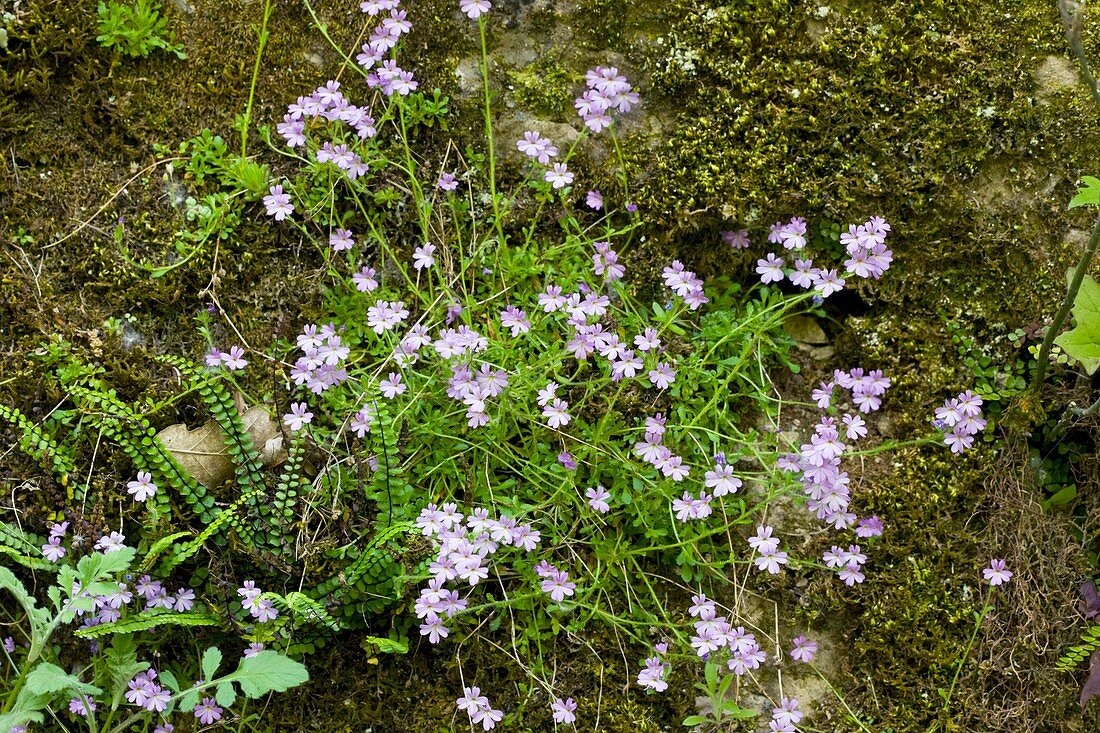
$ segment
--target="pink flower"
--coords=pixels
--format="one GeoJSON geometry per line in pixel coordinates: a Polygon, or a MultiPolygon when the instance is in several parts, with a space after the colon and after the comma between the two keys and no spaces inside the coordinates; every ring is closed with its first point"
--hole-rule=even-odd
{"type": "Polygon", "coordinates": [[[1008,582],[1013,577],[1013,572],[1006,569],[1006,564],[1004,560],[1000,559],[991,559],[989,567],[983,569],[983,576],[989,582],[991,586],[998,586],[1008,582]]]}
{"type": "Polygon", "coordinates": [[[154,482],[153,484],[151,472],[138,472],[136,480],[130,481],[127,485],[127,492],[134,497],[135,501],[143,502],[155,495],[157,492],[158,488],[154,482]]]}
{"type": "Polygon", "coordinates": [[[566,164],[562,163],[555,163],[553,169],[545,172],[544,177],[545,181],[552,184],[554,189],[560,189],[572,183],[574,179],[574,174],[568,170],[566,164]]]}
{"type": "Polygon", "coordinates": [[[554,723],[570,724],[575,722],[576,717],[574,712],[577,707],[577,703],[571,698],[564,699],[558,698],[553,701],[551,705],[554,723]]]}
{"type": "Polygon", "coordinates": [[[434,265],[435,261],[433,255],[436,250],[435,245],[429,242],[422,246],[418,247],[414,250],[414,268],[418,270],[429,268],[434,265]]]}
{"type": "Polygon", "coordinates": [[[489,12],[492,6],[489,0],[461,0],[460,5],[461,11],[467,15],[472,20],[476,20],[482,15],[489,12]]]}
{"type": "Polygon", "coordinates": [[[298,431],[305,425],[311,422],[314,415],[309,411],[305,402],[291,404],[291,412],[283,416],[284,423],[289,427],[291,431],[298,431]]]}

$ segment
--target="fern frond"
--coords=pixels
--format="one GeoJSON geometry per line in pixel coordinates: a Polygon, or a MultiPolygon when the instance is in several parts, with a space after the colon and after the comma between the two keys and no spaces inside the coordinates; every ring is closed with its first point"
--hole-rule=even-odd
{"type": "Polygon", "coordinates": [[[1100,647],[1100,624],[1091,624],[1081,635],[1081,644],[1069,647],[1056,664],[1056,668],[1063,671],[1071,671],[1100,647]]]}
{"type": "Polygon", "coordinates": [[[91,639],[99,638],[111,634],[129,634],[162,626],[196,627],[201,626],[219,626],[222,622],[217,616],[201,613],[180,613],[171,609],[151,609],[115,622],[101,624],[88,628],[78,629],[73,632],[76,637],[91,639]]]}

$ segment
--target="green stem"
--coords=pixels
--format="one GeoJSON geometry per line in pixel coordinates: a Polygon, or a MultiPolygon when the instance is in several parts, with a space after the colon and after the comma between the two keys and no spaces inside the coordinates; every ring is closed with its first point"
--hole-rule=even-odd
{"type": "Polygon", "coordinates": [[[944,705],[944,714],[949,717],[950,701],[964,665],[974,645],[977,634],[985,617],[992,609],[992,605],[985,605],[982,609],[980,613],[976,615],[976,621],[967,645],[960,659],[950,686],[945,696],[944,705]]]}
{"type": "Polygon", "coordinates": [[[259,44],[256,56],[251,80],[248,100],[241,127],[241,158],[246,157],[247,140],[256,88],[263,54],[269,35],[267,28],[267,23],[274,9],[272,0],[265,0],[265,4],[261,27],[259,34],[259,44]]]}
{"type": "Polygon", "coordinates": [[[485,16],[480,16],[479,21],[479,30],[481,46],[481,70],[483,79],[485,128],[488,147],[489,176],[490,192],[493,209],[495,227],[498,237],[498,246],[503,246],[505,242],[502,225],[498,194],[496,188],[494,139],[492,127],[491,104],[491,97],[489,81],[487,43],[485,28],[487,22],[485,16]]]}
{"type": "Polygon", "coordinates": [[[1037,365],[1031,386],[1032,392],[1040,389],[1045,379],[1049,363],[1051,349],[1075,302],[1079,289],[1100,242],[1100,218],[1099,216],[1093,226],[1089,241],[1072,273],[1070,282],[1064,300],[1045,336],[1037,356],[1037,365]]]}

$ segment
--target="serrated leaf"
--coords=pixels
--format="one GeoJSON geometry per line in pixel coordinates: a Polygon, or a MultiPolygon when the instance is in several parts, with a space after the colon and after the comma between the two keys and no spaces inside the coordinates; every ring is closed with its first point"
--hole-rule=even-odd
{"type": "Polygon", "coordinates": [[[175,674],[168,670],[161,670],[159,673],[159,678],[168,688],[177,693],[181,691],[179,683],[174,675],[175,674]]]}
{"type": "Polygon", "coordinates": [[[365,642],[375,645],[378,649],[379,653],[394,654],[404,654],[408,653],[408,643],[406,639],[394,639],[370,636],[366,636],[365,642]]]}
{"type": "Polygon", "coordinates": [[[179,710],[191,712],[198,703],[199,694],[200,694],[198,690],[190,690],[179,699],[179,710]]]}
{"type": "Polygon", "coordinates": [[[50,622],[50,616],[47,610],[36,607],[36,599],[28,593],[23,585],[9,569],[0,566],[0,587],[9,591],[23,608],[27,615],[32,627],[32,638],[37,639],[44,633],[50,622]]]}
{"type": "Polygon", "coordinates": [[[209,647],[203,654],[201,661],[201,667],[205,680],[213,680],[222,661],[222,652],[216,647],[209,647]]]}
{"type": "Polygon", "coordinates": [[[1076,325],[1072,330],[1058,336],[1054,341],[1066,354],[1080,362],[1088,374],[1093,374],[1100,365],[1100,286],[1090,277],[1086,275],[1076,296],[1072,310],[1076,325]]]}
{"type": "Polygon", "coordinates": [[[154,609],[145,611],[118,621],[75,630],[73,633],[76,637],[93,639],[110,634],[122,634],[133,633],[164,625],[191,627],[220,625],[220,618],[211,615],[200,613],[179,613],[169,609],[154,609]]]}
{"type": "Polygon", "coordinates": [[[237,699],[237,695],[232,682],[222,682],[217,686],[215,698],[218,704],[227,708],[231,707],[237,699]]]}
{"type": "Polygon", "coordinates": [[[79,678],[66,672],[59,667],[47,662],[41,662],[26,676],[25,687],[33,694],[46,696],[64,691],[74,694],[79,693],[91,696],[103,693],[101,689],[90,684],[82,682],[79,678]]]}
{"type": "Polygon", "coordinates": [[[1084,185],[1079,188],[1077,193],[1071,200],[1069,204],[1070,209],[1088,205],[1100,205],[1100,179],[1090,176],[1082,176],[1081,180],[1084,185]]]}
{"type": "Polygon", "coordinates": [[[254,656],[242,658],[237,671],[225,679],[237,682],[240,686],[241,692],[250,698],[256,698],[273,691],[284,691],[307,681],[310,677],[304,665],[272,650],[264,650],[254,656]]]}

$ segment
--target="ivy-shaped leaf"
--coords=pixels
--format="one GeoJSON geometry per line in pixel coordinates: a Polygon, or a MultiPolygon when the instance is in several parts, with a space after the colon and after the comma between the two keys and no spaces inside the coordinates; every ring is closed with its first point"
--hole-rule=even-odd
{"type": "Polygon", "coordinates": [[[43,662],[36,665],[32,671],[26,676],[25,686],[32,694],[45,696],[64,691],[73,694],[79,693],[90,696],[101,694],[103,690],[90,684],[82,682],[79,678],[50,663],[43,662]]]}
{"type": "Polygon", "coordinates": [[[1080,179],[1084,185],[1078,189],[1077,193],[1071,200],[1069,204],[1070,209],[1082,206],[1089,205],[1095,206],[1100,204],[1100,179],[1090,176],[1084,176],[1080,179]]]}
{"type": "Polygon", "coordinates": [[[238,683],[243,694],[254,699],[273,691],[281,692],[308,681],[309,677],[305,666],[272,650],[264,650],[254,656],[242,658],[237,671],[224,679],[238,683]]]}
{"type": "Polygon", "coordinates": [[[1076,296],[1072,310],[1076,325],[1074,329],[1058,336],[1054,341],[1067,354],[1081,363],[1089,375],[1093,374],[1100,365],[1100,286],[1090,277],[1086,275],[1076,296]]]}

